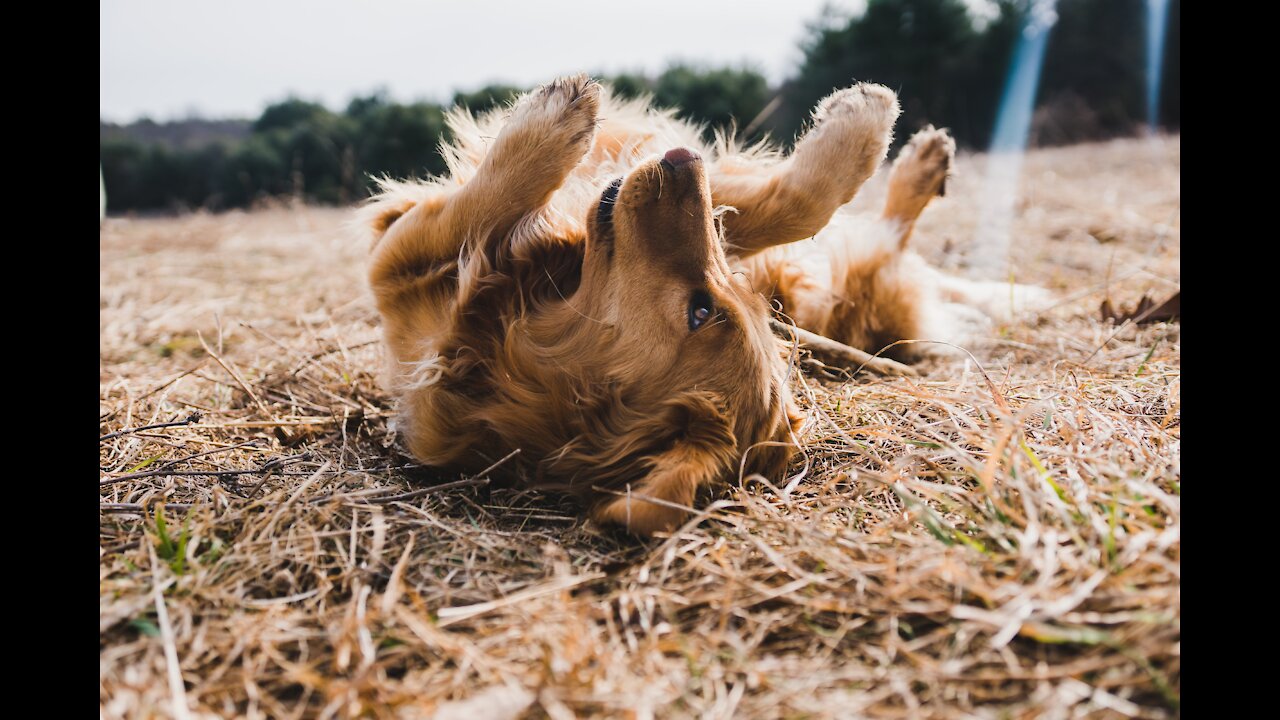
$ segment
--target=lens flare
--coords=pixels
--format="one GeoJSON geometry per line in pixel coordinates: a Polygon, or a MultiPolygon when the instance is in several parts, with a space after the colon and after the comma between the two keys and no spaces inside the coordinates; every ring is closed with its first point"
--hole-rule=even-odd
{"type": "Polygon", "coordinates": [[[1002,269],[1008,260],[1011,226],[1017,198],[1018,183],[1030,129],[1036,94],[1050,31],[1057,20],[1056,0],[1037,0],[1031,4],[1024,22],[1005,85],[991,144],[989,148],[980,219],[969,260],[969,266],[990,272],[1002,269]]]}
{"type": "Polygon", "coordinates": [[[1159,104],[1158,106],[1164,47],[1169,5],[1168,0],[1147,0],[1147,36],[1146,51],[1147,71],[1146,75],[1147,85],[1147,122],[1148,132],[1154,135],[1157,129],[1159,104]]]}

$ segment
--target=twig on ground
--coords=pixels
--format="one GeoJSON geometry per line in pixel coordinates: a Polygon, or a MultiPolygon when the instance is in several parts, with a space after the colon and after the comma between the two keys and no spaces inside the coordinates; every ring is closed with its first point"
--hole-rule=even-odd
{"type": "Polygon", "coordinates": [[[167,469],[160,469],[129,474],[100,480],[100,487],[130,480],[159,476],[208,477],[232,477],[240,475],[253,474],[268,472],[287,463],[304,459],[308,457],[306,453],[299,455],[273,459],[258,468],[250,469],[211,471],[175,471],[167,469]]]}
{"type": "Polygon", "coordinates": [[[160,505],[164,510],[184,511],[196,506],[196,504],[190,503],[160,503],[149,505],[141,503],[100,503],[99,508],[100,513],[110,514],[143,513],[160,505]]]}
{"type": "Polygon", "coordinates": [[[125,429],[100,436],[100,442],[126,435],[143,431],[172,427],[191,425],[200,422],[201,417],[198,412],[192,414],[185,419],[179,421],[175,421],[125,429]]]}
{"type": "MultiPolygon", "coordinates": [[[[367,501],[371,504],[385,504],[407,500],[440,491],[477,485],[483,485],[489,482],[487,475],[521,452],[519,447],[469,479],[433,486],[392,496],[375,498],[367,501]]],[[[326,496],[310,502],[319,502],[331,496],[326,496]]]]}
{"type": "MultiPolygon", "coordinates": [[[[489,478],[478,476],[473,478],[435,485],[413,491],[387,496],[375,496],[361,502],[372,505],[382,505],[410,500],[427,495],[444,491],[468,487],[486,485],[490,482],[489,478]]],[[[312,504],[316,504],[333,499],[346,499],[340,494],[330,494],[308,501],[312,504]]]]}
{"type": "MultiPolygon", "coordinates": [[[[355,496],[350,496],[339,493],[327,494],[307,501],[306,504],[316,505],[333,500],[358,500],[367,505],[383,505],[410,500],[436,493],[467,487],[487,485],[490,481],[486,476],[435,485],[410,492],[386,496],[377,496],[366,499],[355,496]]],[[[112,514],[135,513],[143,513],[156,506],[142,503],[100,503],[99,508],[100,513],[112,514]]],[[[211,505],[211,503],[158,503],[166,510],[186,511],[192,508],[211,505]]]]}
{"type": "Polygon", "coordinates": [[[769,319],[770,327],[777,336],[809,349],[811,353],[829,364],[848,369],[855,375],[864,368],[883,375],[916,377],[919,373],[913,368],[893,360],[876,356],[796,326],[787,324],[775,319],[769,319]]]}
{"type": "Polygon", "coordinates": [[[204,339],[202,334],[196,333],[205,351],[237,382],[240,387],[266,417],[272,417],[272,414],[261,400],[239,373],[232,367],[228,363],[223,360],[221,356],[212,349],[204,339]]]}

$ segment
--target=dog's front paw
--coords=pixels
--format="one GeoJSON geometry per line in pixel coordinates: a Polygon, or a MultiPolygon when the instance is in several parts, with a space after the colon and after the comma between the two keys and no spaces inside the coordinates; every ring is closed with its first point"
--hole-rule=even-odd
{"type": "Polygon", "coordinates": [[[833,188],[843,202],[847,202],[860,184],[873,174],[885,157],[892,137],[892,129],[900,111],[896,95],[885,86],[869,83],[863,83],[834,93],[823,100],[814,111],[814,126],[796,147],[796,160],[812,174],[834,180],[833,188]]]}
{"type": "Polygon", "coordinates": [[[820,102],[814,112],[815,130],[826,134],[840,134],[842,142],[865,144],[887,148],[892,136],[892,129],[900,112],[899,104],[895,93],[885,86],[872,83],[860,83],[852,87],[837,91],[820,102]]]}
{"type": "Polygon", "coordinates": [[[559,78],[534,90],[524,96],[515,108],[509,125],[544,137],[556,144],[562,144],[582,153],[588,149],[595,132],[602,90],[600,84],[585,74],[559,78]]]}

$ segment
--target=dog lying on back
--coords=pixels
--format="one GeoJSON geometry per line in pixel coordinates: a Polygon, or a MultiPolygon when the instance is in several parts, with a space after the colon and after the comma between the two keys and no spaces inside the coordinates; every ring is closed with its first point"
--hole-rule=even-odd
{"type": "Polygon", "coordinates": [[[756,473],[776,479],[795,449],[801,418],[787,385],[787,348],[769,328],[775,308],[805,329],[871,352],[902,339],[943,337],[938,309],[967,292],[904,249],[918,215],[945,184],[955,147],[944,131],[925,129],[912,138],[893,166],[884,216],[870,221],[833,215],[882,164],[899,110],[893,91],[866,83],[833,93],[815,109],[813,125],[787,158],[761,148],[742,150],[723,140],[711,148],[700,139],[700,129],[639,101],[621,101],[583,75],[558,80],[520,97],[513,107],[476,118],[458,109],[450,117],[454,141],[442,149],[450,174],[421,182],[386,181],[359,218],[372,234],[370,278],[390,355],[390,384],[401,404],[400,430],[410,452],[424,464],[476,471],[519,448],[508,468],[518,481],[569,490],[583,498],[593,519],[641,534],[672,528],[683,520],[699,488],[756,473]]]}

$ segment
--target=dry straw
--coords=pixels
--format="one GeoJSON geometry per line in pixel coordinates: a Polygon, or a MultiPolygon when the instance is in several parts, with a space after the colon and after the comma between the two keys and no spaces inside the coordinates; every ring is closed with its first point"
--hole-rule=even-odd
{"type": "MultiPolygon", "coordinates": [[[[1180,687],[1180,341],[1177,323],[1117,329],[1096,318],[1101,299],[1131,304],[1145,292],[1164,296],[1179,283],[1179,140],[1171,138],[1035,152],[1029,157],[1014,252],[1019,281],[1046,284],[1064,299],[1055,309],[995,327],[965,355],[924,365],[921,377],[831,380],[797,370],[792,379],[808,415],[801,455],[786,478],[757,479],[708,498],[681,531],[646,544],[584,525],[568,500],[419,468],[395,449],[389,399],[375,381],[381,361],[376,316],[362,287],[363,251],[342,235],[343,211],[299,207],[161,219],[110,219],[101,230],[100,698],[104,717],[798,717],[1177,716],[1180,687]]],[[[922,253],[955,266],[974,226],[980,158],[962,157],[950,195],[927,213],[918,233],[922,253]]]]}

